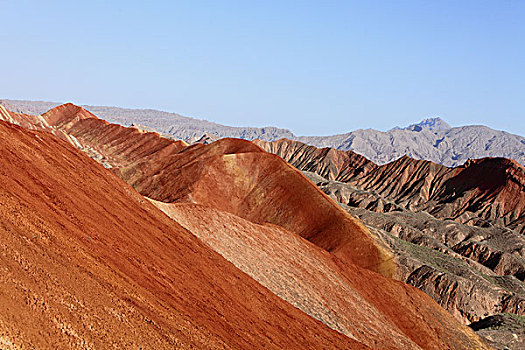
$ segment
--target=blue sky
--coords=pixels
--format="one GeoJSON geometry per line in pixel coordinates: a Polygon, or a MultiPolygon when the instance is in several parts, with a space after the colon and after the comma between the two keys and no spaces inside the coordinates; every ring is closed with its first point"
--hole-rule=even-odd
{"type": "Polygon", "coordinates": [[[0,98],[70,101],[81,104],[155,108],[238,126],[260,126],[273,125],[290,129],[298,135],[321,135],[341,133],[361,128],[389,129],[397,125],[404,126],[430,116],[439,115],[452,125],[482,124],[525,136],[525,1],[244,1],[111,1],[68,2],[48,1],[0,1],[0,64],[1,70],[0,98]]]}

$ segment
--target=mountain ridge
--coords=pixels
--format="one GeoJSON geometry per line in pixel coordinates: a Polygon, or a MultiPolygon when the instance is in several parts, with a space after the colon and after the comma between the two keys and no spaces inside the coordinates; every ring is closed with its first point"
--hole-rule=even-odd
{"type": "Polygon", "coordinates": [[[384,165],[378,165],[353,152],[326,148],[321,149],[296,141],[282,139],[276,142],[252,141],[267,151],[278,155],[303,172],[327,194],[347,211],[359,219],[391,248],[401,268],[397,278],[423,290],[465,324],[499,313],[514,313],[519,305],[523,308],[525,301],[525,238],[525,168],[514,160],[503,158],[486,158],[468,161],[460,167],[450,168],[430,161],[416,160],[406,156],[384,165]]]}
{"type": "MultiPolygon", "coordinates": [[[[416,159],[429,160],[450,167],[462,165],[469,159],[488,157],[502,157],[514,159],[525,166],[525,137],[479,125],[451,127],[440,117],[427,118],[420,122],[404,127],[398,127],[385,131],[370,129],[360,129],[340,134],[328,136],[298,136],[289,130],[271,126],[267,127],[239,127],[227,126],[205,120],[182,116],[178,114],[149,109],[128,109],[116,107],[92,106],[83,106],[84,108],[110,122],[125,125],[137,124],[154,129],[159,132],[190,143],[200,140],[212,141],[219,138],[232,137],[249,140],[260,139],[266,141],[274,141],[284,138],[300,141],[318,147],[330,147],[345,151],[350,150],[362,155],[380,165],[385,164],[406,155],[416,159]]],[[[60,104],[54,102],[13,100],[0,100],[0,104],[13,112],[35,115],[39,115],[60,104]]]]}
{"type": "Polygon", "coordinates": [[[274,142],[255,140],[253,142],[268,152],[276,154],[300,170],[314,172],[330,180],[341,181],[366,190],[372,190],[387,197],[391,197],[410,210],[427,210],[441,218],[450,218],[458,222],[481,226],[488,224],[509,227],[520,232],[525,232],[525,167],[511,159],[496,157],[487,157],[468,161],[458,167],[449,167],[427,160],[418,160],[405,155],[387,164],[379,165],[351,151],[345,151],[329,148],[320,149],[298,141],[282,139],[274,142]],[[396,181],[384,181],[394,176],[396,181]]]}
{"type": "Polygon", "coordinates": [[[408,127],[403,128],[397,127],[392,129],[401,129],[417,131],[421,131],[422,129],[426,129],[431,131],[442,130],[447,130],[453,128],[440,117],[431,117],[422,120],[421,122],[409,125],[408,127]]]}

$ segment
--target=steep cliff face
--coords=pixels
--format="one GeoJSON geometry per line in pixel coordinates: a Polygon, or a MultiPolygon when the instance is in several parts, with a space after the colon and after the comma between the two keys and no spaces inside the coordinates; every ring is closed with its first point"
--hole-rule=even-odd
{"type": "MultiPolygon", "coordinates": [[[[96,118],[77,118],[74,113],[65,118],[53,116],[52,110],[46,117],[54,128],[62,131],[77,141],[80,149],[96,151],[113,171],[135,187],[139,192],[160,202],[160,206],[199,238],[251,276],[291,303],[301,301],[293,293],[309,295],[314,299],[308,304],[299,305],[303,311],[355,339],[342,345],[348,347],[364,345],[374,347],[381,344],[388,348],[481,348],[485,347],[470,330],[463,326],[420,291],[386,277],[396,272],[396,267],[384,245],[360,223],[333,202],[298,171],[279,158],[246,141],[226,139],[207,145],[184,146],[171,140],[163,140],[157,135],[111,125],[96,118]],[[263,255],[268,270],[266,275],[249,268],[250,254],[265,248],[263,255]],[[295,251],[310,262],[309,269],[320,268],[323,276],[305,270],[294,256],[280,257],[279,253],[290,254],[295,251]],[[238,244],[240,257],[228,253],[227,244],[238,244]],[[207,222],[217,230],[222,230],[221,235],[213,235],[203,227],[207,222]],[[340,319],[331,317],[331,309],[346,313],[340,319]],[[277,287],[280,282],[294,285],[288,290],[277,287]],[[364,323],[360,324],[346,314],[358,315],[364,323]],[[271,269],[287,271],[271,277],[271,269]],[[326,290],[339,298],[324,298],[326,290]],[[294,284],[293,279],[305,279],[299,284],[294,284]],[[360,308],[364,307],[371,312],[368,316],[360,308]],[[229,231],[239,239],[232,241],[229,231]]],[[[288,344],[270,329],[268,338],[275,343],[269,347],[288,348],[318,348],[310,336],[311,332],[321,332],[317,340],[338,347],[341,343],[338,333],[327,333],[311,325],[298,323],[270,307],[261,314],[247,308],[257,316],[271,312],[283,321],[275,322],[270,316],[269,322],[282,330],[282,335],[294,335],[288,344]],[[310,330],[295,340],[300,331],[281,326],[281,322],[310,330]]],[[[229,322],[230,314],[221,310],[211,314],[229,322]]],[[[228,297],[217,294],[217,303],[230,306],[228,297]]],[[[237,339],[240,334],[253,334],[232,328],[231,337],[237,339]]],[[[254,335],[256,347],[268,345],[254,335]]],[[[184,289],[183,281],[169,280],[184,289]]],[[[257,301],[260,308],[266,308],[266,303],[257,301]]],[[[246,293],[243,300],[250,298],[252,293],[246,293]]],[[[173,268],[178,263],[166,261],[173,268]]],[[[162,260],[164,255],[153,250],[162,260]]],[[[168,244],[159,240],[158,245],[168,244]]],[[[157,271],[163,272],[163,264],[157,271]]],[[[237,293],[245,293],[241,287],[237,293]]],[[[246,322],[257,322],[248,318],[246,322]]]]}

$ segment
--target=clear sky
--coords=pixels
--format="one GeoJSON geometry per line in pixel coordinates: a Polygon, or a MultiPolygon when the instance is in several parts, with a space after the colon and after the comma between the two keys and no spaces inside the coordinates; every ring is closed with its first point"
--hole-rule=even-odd
{"type": "Polygon", "coordinates": [[[290,129],[298,135],[323,135],[347,132],[359,128],[389,129],[397,125],[403,126],[437,114],[452,125],[483,124],[525,136],[525,0],[462,1],[284,1],[46,1],[0,0],[0,98],[46,100],[84,104],[155,108],[238,126],[276,126],[290,129]]]}

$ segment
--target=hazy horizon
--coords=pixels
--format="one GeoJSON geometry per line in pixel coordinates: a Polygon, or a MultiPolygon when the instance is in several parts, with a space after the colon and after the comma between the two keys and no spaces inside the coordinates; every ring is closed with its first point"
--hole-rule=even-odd
{"type": "MultiPolygon", "coordinates": [[[[184,117],[192,118],[201,120],[205,120],[219,124],[232,127],[251,127],[255,128],[274,127],[281,129],[286,129],[292,132],[296,136],[300,137],[319,136],[332,136],[337,134],[310,134],[312,135],[299,134],[292,129],[283,128],[276,125],[233,125],[223,124],[204,118],[197,116],[190,116],[181,114],[174,111],[161,110],[153,107],[137,108],[121,106],[103,105],[90,105],[68,101],[61,102],[55,101],[33,100],[22,100],[0,97],[0,100],[13,101],[43,102],[46,103],[56,103],[57,105],[69,102],[79,106],[100,107],[104,107],[126,109],[137,110],[135,109],[144,110],[154,110],[165,113],[175,114],[184,117]]],[[[387,132],[396,128],[406,128],[412,125],[420,123],[427,119],[439,118],[453,128],[465,126],[486,126],[488,125],[477,124],[453,125],[441,116],[429,116],[419,120],[413,121],[405,125],[395,125],[386,129],[363,128],[346,130],[336,133],[339,134],[344,134],[362,129],[363,130],[371,129],[383,132],[387,132]]],[[[492,128],[494,129],[503,131],[520,136],[525,137],[524,135],[500,129],[492,128]]]]}

